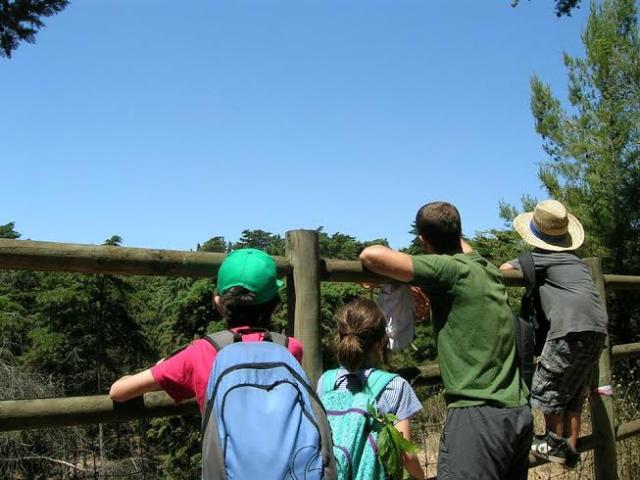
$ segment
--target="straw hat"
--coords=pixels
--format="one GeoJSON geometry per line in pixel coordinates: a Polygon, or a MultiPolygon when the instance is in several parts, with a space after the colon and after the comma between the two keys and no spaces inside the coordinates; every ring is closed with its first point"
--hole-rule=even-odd
{"type": "Polygon", "coordinates": [[[541,249],[553,251],[561,251],[574,250],[580,247],[584,240],[584,229],[576,217],[568,213],[564,205],[556,200],[545,200],[537,204],[533,212],[529,212],[518,215],[513,222],[513,226],[518,233],[528,244],[541,249]]]}

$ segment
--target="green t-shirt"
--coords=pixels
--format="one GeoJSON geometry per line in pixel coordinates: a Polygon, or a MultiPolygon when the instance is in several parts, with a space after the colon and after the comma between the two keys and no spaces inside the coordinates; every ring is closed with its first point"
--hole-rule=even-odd
{"type": "Polygon", "coordinates": [[[507,303],[507,296],[498,269],[475,252],[467,254],[445,255],[424,254],[412,257],[415,276],[414,282],[430,297],[434,332],[437,338],[438,358],[444,385],[444,395],[448,408],[487,405],[503,407],[515,407],[527,404],[526,389],[521,383],[514,340],[512,313],[507,303]]]}

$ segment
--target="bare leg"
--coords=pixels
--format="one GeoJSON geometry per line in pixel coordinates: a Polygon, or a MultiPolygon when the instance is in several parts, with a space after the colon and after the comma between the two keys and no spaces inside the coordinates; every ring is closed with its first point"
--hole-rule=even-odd
{"type": "Polygon", "coordinates": [[[544,416],[547,430],[551,431],[560,437],[563,437],[564,431],[563,433],[564,427],[564,416],[556,414],[545,414],[544,416]]]}
{"type": "Polygon", "coordinates": [[[580,429],[581,412],[568,412],[566,413],[569,425],[569,436],[567,440],[569,447],[575,450],[577,445],[577,441],[580,429]]]}

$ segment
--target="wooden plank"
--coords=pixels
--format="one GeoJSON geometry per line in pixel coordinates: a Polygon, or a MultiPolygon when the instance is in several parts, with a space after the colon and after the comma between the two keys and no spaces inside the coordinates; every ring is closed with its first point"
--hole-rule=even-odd
{"type": "MultiPolygon", "coordinates": [[[[406,367],[399,370],[398,373],[413,384],[418,385],[429,385],[436,384],[441,382],[440,370],[437,361],[435,361],[416,367],[406,367]]],[[[612,359],[617,360],[627,358],[631,358],[640,357],[640,343],[632,343],[630,344],[616,345],[612,347],[612,359]]]]}
{"type": "Polygon", "coordinates": [[[8,431],[115,422],[123,422],[139,418],[168,416],[188,414],[195,414],[199,412],[194,399],[177,404],[164,392],[153,392],[126,402],[120,403],[114,402],[106,395],[45,399],[4,401],[0,402],[0,431],[8,431]]]}
{"type": "Polygon", "coordinates": [[[635,420],[621,424],[616,427],[616,440],[619,441],[627,439],[640,434],[640,418],[635,420]]]}
{"type": "MultiPolygon", "coordinates": [[[[595,395],[590,402],[592,428],[594,443],[594,468],[596,480],[614,480],[618,478],[617,471],[617,455],[615,443],[615,423],[613,399],[609,396],[595,395]]],[[[611,349],[609,343],[609,338],[607,335],[605,347],[600,357],[597,372],[594,376],[597,381],[597,386],[607,386],[612,384],[611,357],[611,349]]],[[[606,296],[604,279],[602,271],[601,258],[589,258],[584,260],[589,267],[603,305],[606,311],[606,296]]]]}
{"type": "MultiPolygon", "coordinates": [[[[221,253],[179,251],[108,246],[100,246],[19,240],[0,239],[0,269],[12,269],[42,271],[53,271],[101,274],[154,275],[160,276],[204,278],[215,276],[226,255],[221,253]]],[[[291,272],[291,267],[283,257],[275,257],[280,275],[285,275],[291,272]]]]}
{"type": "MultiPolygon", "coordinates": [[[[376,274],[365,269],[359,261],[328,259],[321,259],[322,279],[326,281],[364,283],[362,282],[375,283],[392,283],[396,282],[395,280],[376,274]]],[[[524,280],[521,272],[516,270],[503,271],[503,281],[506,286],[524,286],[524,280]]]]}
{"type": "MultiPolygon", "coordinates": [[[[407,367],[397,370],[399,374],[413,385],[421,386],[424,385],[431,385],[441,383],[440,370],[437,361],[428,363],[424,365],[415,367],[407,367]]],[[[640,343],[632,343],[630,344],[616,345],[612,347],[612,359],[617,360],[627,358],[631,358],[640,357],[640,343]]]]}
{"type": "Polygon", "coordinates": [[[396,282],[395,280],[379,275],[364,269],[360,261],[329,259],[323,259],[321,262],[321,270],[322,280],[337,282],[370,283],[391,283],[396,282]]]}
{"type": "MultiPolygon", "coordinates": [[[[112,402],[107,395],[49,399],[6,401],[0,402],[0,431],[26,430],[89,424],[124,422],[136,419],[178,415],[190,415],[199,413],[194,399],[177,404],[164,392],[153,392],[121,404],[112,402]]],[[[615,428],[615,438],[617,442],[640,434],[640,418],[620,425],[615,428]]],[[[579,439],[578,450],[583,452],[594,449],[595,442],[591,434],[579,439]]],[[[548,462],[535,458],[530,458],[530,469],[548,462]]]]}
{"type": "Polygon", "coordinates": [[[293,276],[295,292],[294,335],[303,344],[303,366],[312,385],[316,385],[318,379],[322,373],[322,361],[320,327],[321,316],[320,301],[320,282],[319,235],[316,230],[294,230],[286,233],[285,244],[287,259],[293,268],[293,276]]]}
{"type": "Polygon", "coordinates": [[[640,357],[640,343],[632,343],[630,344],[616,345],[611,348],[612,354],[612,358],[616,360],[628,358],[633,358],[640,357]]]}
{"type": "MultiPolygon", "coordinates": [[[[57,271],[83,273],[152,275],[176,277],[206,278],[215,274],[226,254],[206,252],[198,252],[103,246],[22,240],[0,239],[0,269],[15,269],[41,271],[57,271]]],[[[323,280],[341,282],[368,282],[379,283],[388,282],[392,280],[365,270],[359,261],[323,259],[320,267],[323,280]]],[[[616,290],[627,289],[640,289],[640,276],[614,275],[605,275],[605,283],[608,288],[616,290]]],[[[508,286],[522,286],[522,274],[517,271],[508,271],[503,273],[504,283],[508,286]]],[[[293,270],[284,257],[274,257],[278,266],[279,273],[284,276],[293,270]]]]}
{"type": "Polygon", "coordinates": [[[621,275],[611,274],[604,275],[604,280],[607,290],[640,290],[640,276],[621,275]]]}

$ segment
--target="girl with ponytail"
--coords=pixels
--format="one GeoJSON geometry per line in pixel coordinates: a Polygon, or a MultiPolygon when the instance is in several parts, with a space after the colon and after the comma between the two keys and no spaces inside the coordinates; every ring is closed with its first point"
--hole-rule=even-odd
{"type": "MultiPolygon", "coordinates": [[[[366,298],[357,298],[342,307],[336,314],[337,329],[334,339],[334,353],[339,365],[337,369],[325,372],[318,381],[318,392],[325,405],[333,431],[336,454],[339,465],[341,452],[349,451],[349,460],[365,457],[360,453],[350,451],[357,443],[344,429],[357,423],[346,419],[347,413],[365,410],[353,407],[365,397],[359,394],[365,393],[373,404],[364,406],[374,418],[393,418],[393,425],[403,438],[410,442],[410,419],[423,408],[412,388],[405,379],[378,368],[387,364],[386,354],[387,350],[386,319],[376,303],[366,298]],[[333,408],[339,405],[338,412],[333,408]]],[[[403,466],[414,479],[425,479],[424,473],[415,454],[404,451],[395,471],[389,471],[386,459],[380,459],[384,467],[380,477],[374,474],[369,478],[401,478],[403,466]]],[[[360,465],[348,465],[355,471],[345,472],[338,478],[361,478],[356,473],[367,467],[362,465],[362,459],[360,465]]],[[[376,440],[383,441],[381,433],[376,440]]],[[[369,441],[363,443],[366,450],[369,441]]],[[[352,432],[354,436],[361,432],[352,432]]]]}

